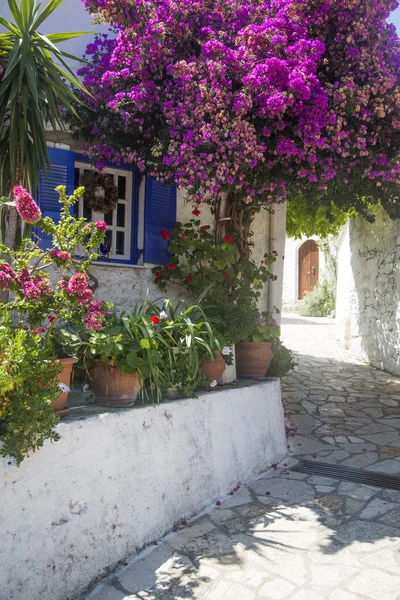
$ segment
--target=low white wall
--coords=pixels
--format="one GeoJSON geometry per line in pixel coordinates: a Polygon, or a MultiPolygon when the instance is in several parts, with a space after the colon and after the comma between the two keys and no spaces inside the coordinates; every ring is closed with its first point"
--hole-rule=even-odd
{"type": "Polygon", "coordinates": [[[57,427],[62,439],[54,444],[48,443],[20,466],[2,469],[0,485],[1,508],[0,515],[0,600],[68,600],[83,592],[92,581],[102,576],[120,561],[170,530],[174,523],[200,511],[232,488],[238,481],[245,482],[285,456],[286,440],[279,379],[273,379],[250,387],[212,392],[195,399],[164,403],[156,407],[142,407],[96,415],[86,419],[63,422],[57,427]]]}

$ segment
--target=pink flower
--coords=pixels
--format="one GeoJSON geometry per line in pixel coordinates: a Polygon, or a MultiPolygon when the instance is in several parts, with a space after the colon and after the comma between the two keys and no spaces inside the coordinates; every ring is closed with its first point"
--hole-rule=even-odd
{"type": "Polygon", "coordinates": [[[83,273],[77,272],[70,278],[66,287],[67,294],[76,294],[78,295],[84,293],[88,286],[88,280],[87,275],[83,273]]]}
{"type": "Polygon", "coordinates": [[[8,263],[3,263],[5,264],[0,264],[0,289],[7,289],[15,283],[16,275],[15,273],[8,263]]]}
{"type": "Polygon", "coordinates": [[[99,220],[95,222],[95,227],[99,230],[103,231],[107,231],[107,225],[103,220],[99,220]]]}
{"type": "Polygon", "coordinates": [[[263,326],[267,323],[266,322],[265,318],[261,317],[260,316],[257,320],[257,324],[261,326],[263,326]]]}
{"type": "Polygon", "coordinates": [[[58,250],[60,249],[54,249],[49,252],[49,257],[56,259],[59,259],[63,261],[70,260],[71,256],[69,252],[58,250]]]}
{"type": "Polygon", "coordinates": [[[13,191],[17,211],[19,215],[26,223],[33,224],[37,223],[42,217],[42,215],[39,207],[24,187],[20,185],[15,185],[13,191]]]}

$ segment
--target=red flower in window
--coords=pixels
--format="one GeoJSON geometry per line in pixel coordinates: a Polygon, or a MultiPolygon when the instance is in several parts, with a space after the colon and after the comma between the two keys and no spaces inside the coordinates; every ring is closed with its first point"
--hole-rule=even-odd
{"type": "Polygon", "coordinates": [[[168,265],[168,269],[172,271],[176,269],[176,265],[173,263],[169,263],[168,265]]]}
{"type": "Polygon", "coordinates": [[[232,243],[233,242],[233,238],[232,236],[227,234],[228,235],[225,235],[223,239],[224,239],[224,241],[228,243],[232,243]]]}
{"type": "Polygon", "coordinates": [[[160,236],[165,240],[167,240],[171,238],[171,236],[169,232],[166,230],[164,229],[160,231],[160,236]]]}
{"type": "Polygon", "coordinates": [[[186,278],[187,281],[191,281],[193,278],[193,277],[190,273],[186,278]]]}
{"type": "Polygon", "coordinates": [[[149,319],[154,325],[158,325],[160,322],[160,318],[156,316],[152,316],[154,317],[150,317],[149,319]]]}
{"type": "Polygon", "coordinates": [[[202,213],[197,209],[194,209],[192,212],[193,215],[198,216],[202,213]]]}
{"type": "Polygon", "coordinates": [[[161,273],[160,271],[156,271],[155,274],[155,276],[156,278],[161,277],[161,273]]]}

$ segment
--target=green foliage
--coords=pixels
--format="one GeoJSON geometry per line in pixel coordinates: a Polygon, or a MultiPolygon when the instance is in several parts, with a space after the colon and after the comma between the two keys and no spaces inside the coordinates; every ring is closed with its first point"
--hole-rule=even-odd
{"type": "Polygon", "coordinates": [[[59,397],[60,391],[57,386],[57,375],[61,369],[60,365],[54,362],[54,356],[42,346],[40,339],[36,336],[32,336],[27,330],[13,328],[8,321],[4,321],[0,328],[0,439],[3,444],[0,450],[0,454],[4,456],[9,455],[19,464],[28,453],[36,450],[41,447],[46,439],[55,440],[59,438],[54,429],[59,420],[54,411],[51,403],[59,397]]]}
{"type": "Polygon", "coordinates": [[[84,94],[88,93],[66,63],[64,59],[82,60],[58,49],[57,44],[88,33],[89,32],[60,33],[43,35],[39,31],[63,0],[51,0],[41,12],[41,5],[34,0],[21,0],[20,5],[14,0],[7,0],[14,23],[8,22],[0,16],[0,24],[8,30],[0,35],[0,194],[8,195],[12,185],[21,181],[35,192],[40,170],[46,173],[49,167],[48,151],[46,143],[46,127],[49,122],[54,131],[65,128],[65,124],[61,118],[60,107],[65,107],[79,119],[77,112],[73,105],[82,103],[66,82],[70,82],[84,94]]]}
{"type": "MultiPolygon", "coordinates": [[[[229,346],[240,341],[267,341],[272,337],[279,334],[271,315],[267,313],[261,314],[257,306],[262,291],[266,283],[273,279],[273,275],[269,269],[270,265],[276,260],[274,254],[266,254],[259,265],[250,259],[237,260],[238,250],[233,237],[227,235],[222,238],[210,231],[210,226],[202,226],[200,220],[192,219],[188,224],[176,223],[171,233],[171,241],[169,249],[173,257],[168,265],[154,267],[155,281],[163,291],[170,282],[180,285],[195,299],[205,290],[207,291],[201,303],[205,313],[215,329],[221,345],[229,346]]],[[[168,231],[163,234],[169,236],[168,231]]]]}
{"type": "Polygon", "coordinates": [[[329,316],[335,307],[335,296],[327,280],[323,280],[321,284],[315,287],[311,292],[307,292],[304,300],[300,308],[299,312],[301,316],[318,317],[329,316]]]}
{"type": "Polygon", "coordinates": [[[346,212],[340,209],[335,203],[331,202],[328,205],[320,204],[311,205],[309,201],[302,196],[298,196],[287,203],[287,212],[286,227],[287,235],[299,240],[302,236],[311,237],[316,235],[324,239],[331,235],[336,236],[339,232],[340,228],[347,222],[350,217],[356,215],[355,211],[346,212]]]}
{"type": "Polygon", "coordinates": [[[277,377],[282,378],[286,376],[289,372],[293,370],[296,365],[292,352],[284,345],[279,337],[277,337],[272,340],[272,349],[274,357],[268,370],[267,375],[270,377],[277,377]]]}
{"type": "Polygon", "coordinates": [[[159,401],[166,390],[176,388],[187,395],[192,395],[204,378],[201,368],[201,361],[206,358],[213,358],[220,346],[202,309],[199,305],[188,306],[182,299],[174,306],[170,300],[165,299],[161,307],[155,303],[144,302],[135,306],[131,311],[123,312],[118,316],[115,308],[108,326],[100,332],[93,332],[77,343],[78,352],[85,368],[90,368],[94,360],[100,358],[112,369],[118,368],[126,373],[137,374],[142,383],[142,395],[148,398],[155,398],[159,401]]]}

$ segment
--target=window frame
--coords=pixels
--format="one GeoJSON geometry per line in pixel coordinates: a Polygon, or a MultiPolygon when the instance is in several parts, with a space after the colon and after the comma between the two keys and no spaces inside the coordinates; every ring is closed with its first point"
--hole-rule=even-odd
{"type": "MultiPolygon", "coordinates": [[[[125,233],[129,239],[125,243],[128,250],[124,257],[115,256],[107,262],[101,255],[92,265],[107,265],[112,264],[137,265],[140,254],[138,247],[138,226],[140,173],[135,166],[123,165],[117,165],[111,162],[106,162],[104,173],[112,171],[117,174],[130,174],[127,178],[127,187],[129,184],[129,179],[131,179],[131,204],[130,208],[127,201],[125,205],[128,209],[126,218],[125,233]]],[[[93,169],[91,161],[86,157],[75,152],[74,163],[74,169],[79,168],[93,169]]],[[[102,213],[96,213],[96,210],[91,212],[97,221],[96,217],[101,218],[102,213]]],[[[82,212],[80,208],[79,215],[82,212]]]]}

